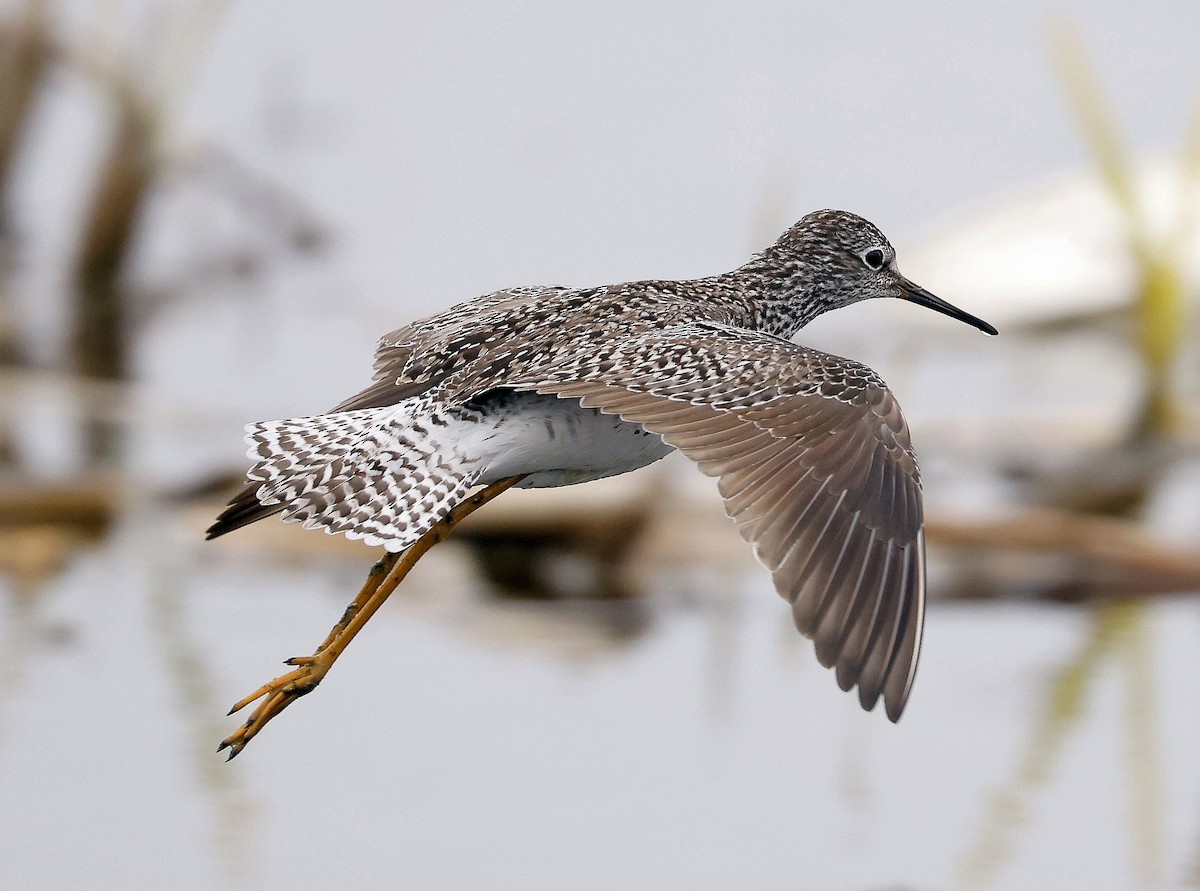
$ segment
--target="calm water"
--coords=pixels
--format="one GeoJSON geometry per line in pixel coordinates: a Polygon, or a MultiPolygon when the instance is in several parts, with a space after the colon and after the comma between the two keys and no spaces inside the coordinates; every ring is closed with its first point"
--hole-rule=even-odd
{"type": "Polygon", "coordinates": [[[287,566],[194,540],[190,521],[137,511],[106,546],[85,555],[34,598],[0,595],[0,857],[7,887],[355,887],[609,889],[1126,888],[1200,885],[1200,717],[1193,693],[1200,649],[1200,601],[1187,597],[1159,599],[1142,607],[1085,608],[1026,604],[934,606],[918,686],[900,726],[859,710],[790,630],[785,609],[753,568],[737,584],[683,591],[666,579],[631,636],[611,607],[496,603],[461,573],[450,549],[381,613],[319,690],[270,726],[240,758],[228,765],[213,750],[235,721],[223,717],[227,705],[279,670],[283,657],[310,651],[339,613],[370,561],[332,559],[287,566]]]}

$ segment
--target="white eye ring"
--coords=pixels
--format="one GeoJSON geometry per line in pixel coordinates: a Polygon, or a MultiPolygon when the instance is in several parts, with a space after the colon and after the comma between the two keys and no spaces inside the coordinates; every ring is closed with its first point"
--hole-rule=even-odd
{"type": "Polygon", "coordinates": [[[885,264],[886,253],[880,248],[877,247],[866,250],[861,256],[865,264],[873,270],[881,270],[885,264]]]}

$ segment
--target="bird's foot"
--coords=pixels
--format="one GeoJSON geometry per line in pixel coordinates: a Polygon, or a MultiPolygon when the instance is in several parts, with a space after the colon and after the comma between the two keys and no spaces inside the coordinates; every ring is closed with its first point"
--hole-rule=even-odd
{"type": "Polygon", "coordinates": [[[374,566],[363,587],[314,655],[285,660],[296,669],[267,683],[234,705],[228,714],[233,714],[257,700],[262,700],[240,728],[220,743],[218,752],[229,749],[229,760],[238,755],[266,724],[298,698],[310,692],[319,684],[334,662],[405,577],[422,555],[446,536],[456,523],[521,480],[524,476],[518,475],[499,480],[456,505],[448,515],[402,552],[390,553],[374,566]]]}
{"type": "Polygon", "coordinates": [[[218,747],[217,752],[229,749],[229,761],[239,754],[267,723],[297,699],[311,692],[321,682],[335,658],[328,650],[323,649],[312,655],[292,658],[285,661],[287,665],[297,666],[294,670],[286,673],[265,684],[235,704],[228,713],[232,715],[257,700],[263,699],[240,728],[222,741],[218,747]]]}

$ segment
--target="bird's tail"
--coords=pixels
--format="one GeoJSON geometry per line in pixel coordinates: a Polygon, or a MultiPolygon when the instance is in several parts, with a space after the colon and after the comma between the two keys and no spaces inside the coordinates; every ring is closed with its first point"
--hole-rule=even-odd
{"type": "Polygon", "coordinates": [[[453,441],[444,435],[449,426],[416,399],[399,405],[334,413],[312,417],[258,422],[247,426],[248,456],[256,462],[247,474],[250,482],[207,531],[210,539],[280,511],[285,522],[300,522],[307,528],[320,528],[396,552],[405,549],[428,531],[468,494],[480,475],[477,469],[454,448],[453,441]]]}

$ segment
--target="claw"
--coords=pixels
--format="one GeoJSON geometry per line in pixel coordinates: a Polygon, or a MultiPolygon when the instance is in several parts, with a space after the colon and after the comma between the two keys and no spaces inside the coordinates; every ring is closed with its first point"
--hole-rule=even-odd
{"type": "Polygon", "coordinates": [[[219,745],[218,752],[230,748],[229,760],[238,755],[266,724],[297,699],[309,693],[319,684],[331,663],[318,654],[310,657],[298,657],[295,662],[303,662],[302,666],[267,683],[234,705],[229,714],[233,714],[256,700],[262,699],[243,724],[219,745]]]}
{"type": "MultiPolygon", "coordinates": [[[[235,703],[227,714],[231,715],[241,710],[251,703],[268,694],[284,689],[289,685],[300,680],[309,672],[302,668],[298,669],[276,678],[262,686],[247,696],[235,703]]],[[[311,665],[312,657],[309,658],[311,665]]]]}
{"type": "Polygon", "coordinates": [[[230,749],[226,759],[227,762],[232,760],[245,748],[245,741],[235,742],[231,742],[227,740],[221,743],[218,747],[218,753],[226,748],[230,749]]]}

